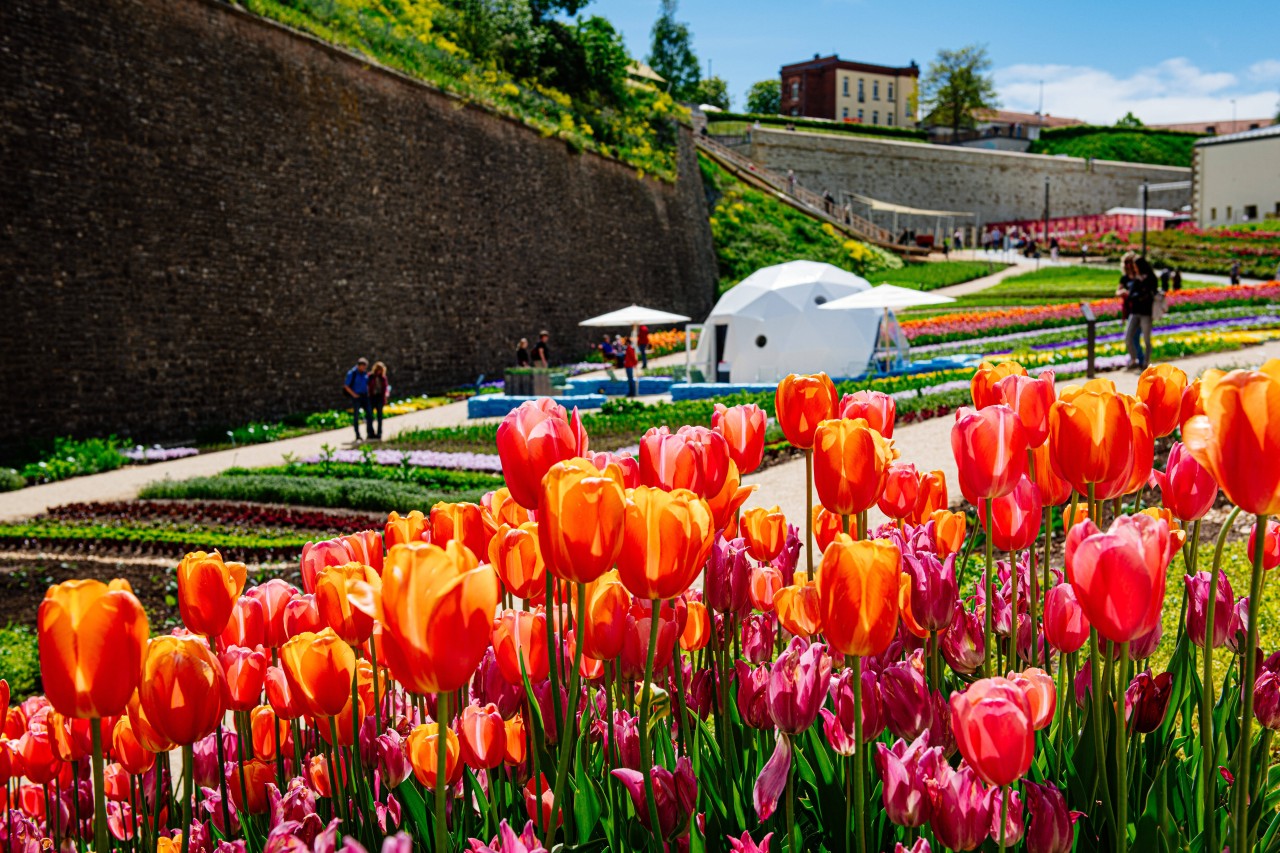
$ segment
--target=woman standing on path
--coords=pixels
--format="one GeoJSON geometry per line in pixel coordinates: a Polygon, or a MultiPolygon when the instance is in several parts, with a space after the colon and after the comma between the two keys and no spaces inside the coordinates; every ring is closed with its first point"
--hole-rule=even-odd
{"type": "Polygon", "coordinates": [[[1133,266],[1137,276],[1129,280],[1130,297],[1129,301],[1130,315],[1128,338],[1132,343],[1131,352],[1137,359],[1136,369],[1144,369],[1151,362],[1152,346],[1153,312],[1155,299],[1159,286],[1157,276],[1147,258],[1138,258],[1133,266]]]}
{"type": "Polygon", "coordinates": [[[374,419],[371,423],[370,430],[370,437],[378,440],[382,440],[383,409],[389,398],[390,387],[385,363],[378,361],[373,366],[370,372],[368,383],[369,404],[374,419]],[[376,423],[376,433],[372,430],[376,423]]]}
{"type": "Polygon", "coordinates": [[[623,358],[623,366],[625,369],[628,385],[628,397],[635,398],[638,394],[638,390],[635,375],[635,370],[637,363],[636,350],[628,338],[623,338],[624,349],[623,358]]]}

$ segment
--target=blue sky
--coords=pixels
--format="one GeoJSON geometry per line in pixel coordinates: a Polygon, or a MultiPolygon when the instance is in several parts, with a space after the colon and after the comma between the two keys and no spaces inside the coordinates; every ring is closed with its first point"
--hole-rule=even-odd
{"type": "MultiPolygon", "coordinates": [[[[924,68],[939,49],[979,42],[988,46],[1003,107],[1034,112],[1044,79],[1045,112],[1108,124],[1130,110],[1149,123],[1230,119],[1234,97],[1238,118],[1274,116],[1280,96],[1280,4],[1274,0],[1231,0],[1214,4],[1189,0],[1127,0],[1067,2],[893,3],[858,0],[681,0],[677,18],[690,26],[704,75],[710,59],[712,72],[727,79],[735,107],[741,107],[746,88],[755,80],[776,76],[780,65],[809,58],[816,52],[882,64],[905,65],[913,59],[924,68]]],[[[594,0],[583,12],[606,16],[620,29],[633,56],[648,54],[649,32],[659,8],[658,0],[594,0]]]]}

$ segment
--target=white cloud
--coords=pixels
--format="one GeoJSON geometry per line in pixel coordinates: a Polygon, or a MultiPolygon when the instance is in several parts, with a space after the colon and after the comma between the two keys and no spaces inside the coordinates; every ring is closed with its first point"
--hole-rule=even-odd
{"type": "Polygon", "coordinates": [[[1052,65],[1016,65],[997,70],[993,76],[1004,108],[1032,112],[1038,108],[1042,80],[1045,112],[1054,115],[1079,118],[1092,123],[1111,124],[1130,111],[1148,124],[1231,119],[1233,97],[1236,101],[1235,112],[1240,119],[1274,115],[1280,92],[1264,85],[1267,80],[1280,79],[1280,61],[1264,60],[1253,64],[1243,76],[1228,72],[1202,70],[1184,58],[1171,58],[1151,67],[1140,69],[1126,77],[1118,77],[1109,72],[1086,66],[1052,65]]]}

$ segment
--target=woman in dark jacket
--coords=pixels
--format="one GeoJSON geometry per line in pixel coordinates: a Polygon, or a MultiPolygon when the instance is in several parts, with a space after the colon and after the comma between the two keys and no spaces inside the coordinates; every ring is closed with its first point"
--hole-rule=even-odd
{"type": "Polygon", "coordinates": [[[1159,286],[1158,278],[1153,268],[1146,258],[1138,258],[1135,263],[1136,276],[1128,281],[1130,315],[1128,339],[1132,342],[1130,349],[1137,357],[1137,369],[1144,369],[1151,362],[1153,315],[1154,303],[1159,286]]]}
{"type": "Polygon", "coordinates": [[[370,408],[376,420],[376,432],[371,437],[381,441],[382,436],[383,408],[388,401],[390,388],[385,364],[379,360],[372,367],[368,380],[368,392],[370,408]]]}

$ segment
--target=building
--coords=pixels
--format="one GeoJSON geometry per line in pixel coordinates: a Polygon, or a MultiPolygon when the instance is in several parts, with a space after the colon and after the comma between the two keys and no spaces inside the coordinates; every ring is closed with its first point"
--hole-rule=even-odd
{"type": "Polygon", "coordinates": [[[914,126],[917,120],[916,103],[919,68],[914,61],[905,67],[893,67],[844,60],[835,55],[823,58],[816,54],[812,60],[784,66],[781,70],[782,89],[781,110],[783,115],[827,119],[882,126],[914,126]]]}
{"type": "Polygon", "coordinates": [[[1193,204],[1196,221],[1201,228],[1245,222],[1271,217],[1280,218],[1280,124],[1237,133],[1200,139],[1195,143],[1193,157],[1193,204]]]}
{"type": "Polygon", "coordinates": [[[928,130],[931,142],[943,144],[957,144],[976,148],[1026,152],[1032,141],[1038,139],[1043,129],[1073,126],[1084,124],[1081,119],[995,109],[974,110],[974,127],[961,129],[959,137],[953,140],[951,127],[931,126],[928,130]]]}
{"type": "Polygon", "coordinates": [[[1209,121],[1147,125],[1148,128],[1196,133],[1208,135],[1225,135],[1249,131],[1271,126],[1276,123],[1274,118],[1254,118],[1248,119],[1209,121]]]}

